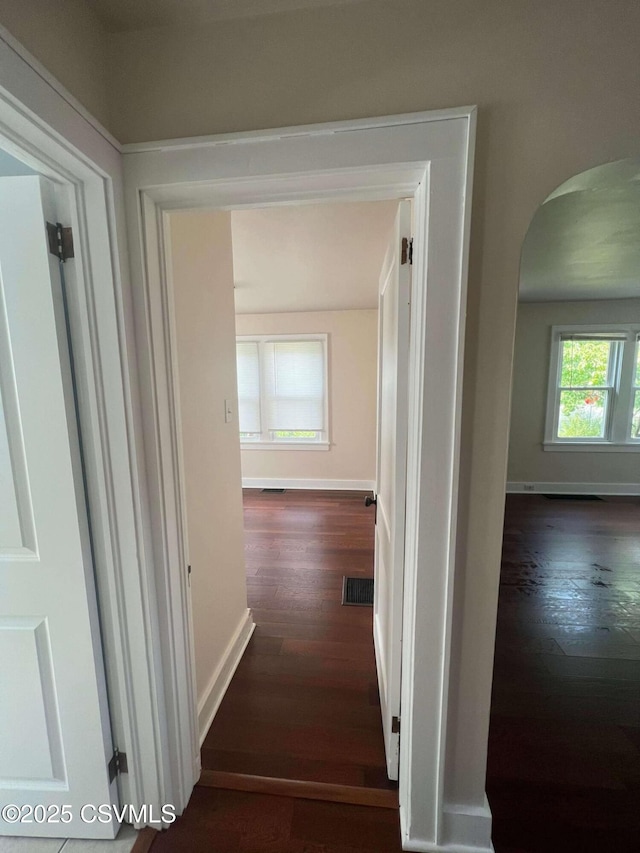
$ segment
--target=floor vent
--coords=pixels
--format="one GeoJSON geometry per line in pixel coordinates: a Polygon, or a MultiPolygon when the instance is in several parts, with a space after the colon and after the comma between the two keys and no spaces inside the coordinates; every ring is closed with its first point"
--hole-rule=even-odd
{"type": "Polygon", "coordinates": [[[372,606],[374,599],[374,581],[372,578],[348,577],[343,577],[342,601],[342,605],[372,606]]]}
{"type": "Polygon", "coordinates": [[[604,499],[596,495],[578,494],[545,494],[544,497],[551,500],[563,500],[586,501],[601,501],[604,499]]]}
{"type": "Polygon", "coordinates": [[[265,488],[261,489],[261,493],[266,493],[281,494],[286,492],[286,488],[265,488]]]}

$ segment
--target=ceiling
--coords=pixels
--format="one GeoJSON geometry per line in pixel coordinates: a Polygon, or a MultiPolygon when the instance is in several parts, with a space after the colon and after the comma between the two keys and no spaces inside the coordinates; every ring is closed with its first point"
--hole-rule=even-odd
{"type": "Polygon", "coordinates": [[[263,313],[377,308],[379,276],[398,205],[396,201],[293,205],[232,211],[232,232],[236,312],[241,313],[263,313]]]}
{"type": "Polygon", "coordinates": [[[211,21],[245,17],[250,17],[294,10],[361,2],[363,0],[86,0],[109,32],[120,32],[164,26],[180,26],[206,23],[211,21]]]}
{"type": "Polygon", "coordinates": [[[618,299],[640,297],[640,160],[627,160],[598,167],[576,176],[557,188],[538,210],[532,221],[524,242],[521,262],[520,301],[565,301],[599,299],[618,299]]]}

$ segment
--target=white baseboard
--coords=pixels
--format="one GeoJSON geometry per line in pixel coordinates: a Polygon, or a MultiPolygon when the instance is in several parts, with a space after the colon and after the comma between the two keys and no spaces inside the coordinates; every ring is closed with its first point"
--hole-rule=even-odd
{"type": "Polygon", "coordinates": [[[495,853],[493,845],[490,842],[489,846],[477,846],[449,844],[440,845],[429,842],[425,842],[414,839],[405,839],[403,836],[402,845],[402,849],[414,853],[495,853]]]}
{"type": "Polygon", "coordinates": [[[342,490],[373,491],[376,483],[371,480],[344,480],[322,479],[291,479],[269,478],[246,478],[242,477],[242,488],[274,488],[320,490],[342,490]]]}
{"type": "Polygon", "coordinates": [[[640,495],[640,483],[567,483],[523,482],[511,481],[506,484],[507,493],[569,494],[584,495],[640,495]]]}
{"type": "Polygon", "coordinates": [[[201,746],[224,696],[232,678],[255,628],[250,608],[243,615],[226,648],[220,662],[216,668],[203,696],[198,702],[198,714],[199,742],[201,746]]]}
{"type": "Polygon", "coordinates": [[[485,807],[478,808],[453,805],[445,805],[441,817],[441,839],[439,843],[424,840],[412,836],[411,831],[406,825],[406,816],[401,805],[400,818],[402,842],[402,849],[416,853],[494,853],[491,837],[492,815],[485,796],[485,807]]]}

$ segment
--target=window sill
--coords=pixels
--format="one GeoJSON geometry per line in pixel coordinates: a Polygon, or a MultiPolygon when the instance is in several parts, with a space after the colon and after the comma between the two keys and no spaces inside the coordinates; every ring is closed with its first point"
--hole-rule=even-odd
{"type": "Polygon", "coordinates": [[[613,442],[566,442],[557,441],[553,442],[544,442],[543,447],[544,451],[565,452],[640,452],[640,442],[615,443],[613,442]]]}
{"type": "Polygon", "coordinates": [[[274,450],[279,451],[283,450],[290,451],[329,451],[331,446],[329,442],[249,442],[245,443],[241,442],[241,451],[250,450],[274,450]]]}

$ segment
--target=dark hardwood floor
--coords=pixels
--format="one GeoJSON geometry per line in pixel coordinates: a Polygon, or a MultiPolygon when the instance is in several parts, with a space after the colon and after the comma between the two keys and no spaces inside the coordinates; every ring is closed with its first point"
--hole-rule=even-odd
{"type": "Polygon", "coordinates": [[[168,830],[157,834],[150,853],[402,853],[397,813],[393,810],[252,793],[245,793],[197,786],[183,816],[168,830]]]}
{"type": "MultiPolygon", "coordinates": [[[[490,736],[487,789],[493,814],[495,853],[638,853],[640,849],[640,499],[611,498],[604,501],[563,501],[528,495],[507,497],[490,736]]],[[[362,505],[362,494],[289,492],[281,496],[248,492],[245,497],[250,601],[258,627],[203,747],[203,766],[211,770],[317,781],[387,793],[371,637],[371,609],[340,606],[340,582],[343,574],[372,575],[373,514],[362,505]]],[[[397,810],[198,786],[182,819],[155,840],[151,853],[394,853],[401,850],[397,810]]]]}
{"type": "Polygon", "coordinates": [[[341,605],[342,575],[373,576],[374,512],[364,506],[364,493],[295,491],[276,494],[247,489],[244,494],[245,546],[249,602],[257,627],[202,748],[203,769],[364,788],[392,789],[386,774],[372,635],[372,608],[341,605]]]}
{"type": "Polygon", "coordinates": [[[602,501],[560,500],[528,495],[507,496],[497,633],[487,783],[496,853],[638,853],[640,849],[640,498],[608,498],[602,501]]]}
{"type": "Polygon", "coordinates": [[[376,853],[401,853],[396,787],[387,781],[372,636],[372,608],[341,605],[343,575],[373,577],[374,513],[364,506],[364,492],[291,492],[275,494],[244,490],[246,558],[249,602],[257,627],[202,747],[203,774],[184,815],[167,831],[156,836],[151,853],[376,853]],[[318,788],[308,784],[297,797],[262,794],[254,777],[265,777],[267,791],[287,786],[287,780],[305,780],[329,789],[315,800],[318,788]],[[226,789],[218,785],[239,786],[248,779],[253,792],[226,789]],[[353,805],[359,796],[377,805],[353,805]],[[345,798],[351,802],[330,802],[325,799],[345,798]]]}

